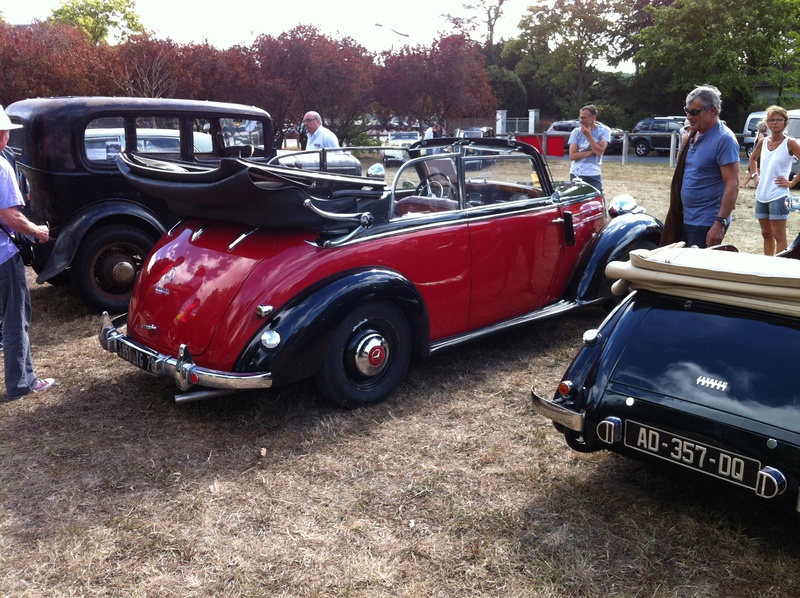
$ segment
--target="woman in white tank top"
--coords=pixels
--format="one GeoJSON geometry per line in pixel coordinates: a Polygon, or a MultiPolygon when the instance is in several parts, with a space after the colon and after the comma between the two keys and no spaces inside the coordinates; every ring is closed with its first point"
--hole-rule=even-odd
{"type": "Polygon", "coordinates": [[[784,132],[788,119],[787,111],[779,106],[770,106],[766,111],[765,119],[770,134],[759,141],[750,158],[750,172],[760,175],[756,195],[755,215],[759,222],[764,242],[764,255],[773,255],[787,248],[787,237],[786,226],[789,212],[787,203],[790,188],[800,181],[800,173],[790,180],[792,161],[792,156],[796,156],[800,161],[800,144],[794,138],[787,136],[784,132]]]}

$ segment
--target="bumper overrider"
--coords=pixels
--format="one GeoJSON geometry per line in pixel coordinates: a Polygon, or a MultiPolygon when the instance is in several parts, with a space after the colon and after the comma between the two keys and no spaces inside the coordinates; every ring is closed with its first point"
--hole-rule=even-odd
{"type": "Polygon", "coordinates": [[[533,408],[536,413],[550,419],[555,423],[565,428],[582,434],[584,427],[584,414],[567,408],[551,400],[539,397],[533,387],[531,392],[533,408]]]}
{"type": "MultiPolygon", "coordinates": [[[[186,345],[181,344],[177,358],[162,354],[132,340],[118,329],[127,325],[127,313],[112,319],[107,312],[103,312],[99,340],[103,349],[113,353],[155,376],[172,378],[179,389],[185,392],[196,386],[225,391],[221,393],[212,392],[196,398],[206,398],[219,394],[254,389],[272,387],[272,374],[268,372],[252,372],[246,373],[228,372],[201,367],[195,364],[186,345]]],[[[197,400],[188,397],[183,400],[197,400]]]]}

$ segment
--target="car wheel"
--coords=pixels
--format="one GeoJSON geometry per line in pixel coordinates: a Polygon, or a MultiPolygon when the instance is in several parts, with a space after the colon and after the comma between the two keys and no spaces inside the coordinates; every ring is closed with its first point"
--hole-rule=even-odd
{"type": "Polygon", "coordinates": [[[112,313],[121,313],[126,312],[136,276],[146,257],[156,240],[153,236],[135,227],[123,225],[103,228],[88,234],[83,240],[70,268],[74,289],[81,299],[92,307],[112,313]]]}
{"type": "Polygon", "coordinates": [[[636,142],[634,147],[636,155],[640,157],[644,157],[648,155],[651,150],[648,142],[644,140],[641,140],[636,142]]]}
{"type": "Polygon", "coordinates": [[[371,302],[354,309],[337,327],[325,352],[322,366],[315,378],[317,386],[326,398],[344,408],[352,409],[378,403],[387,397],[406,373],[411,358],[411,334],[408,321],[399,308],[389,303],[381,302],[371,302]]]}

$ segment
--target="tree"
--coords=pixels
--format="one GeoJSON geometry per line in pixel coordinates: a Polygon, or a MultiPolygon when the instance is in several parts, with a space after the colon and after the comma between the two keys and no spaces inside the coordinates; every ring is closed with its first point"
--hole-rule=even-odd
{"type": "Polygon", "coordinates": [[[800,79],[800,64],[796,33],[800,28],[800,4],[794,0],[766,0],[749,6],[730,0],[684,0],[670,6],[651,9],[654,24],[644,29],[635,37],[641,48],[636,55],[644,73],[668,73],[662,84],[667,90],[687,92],[699,83],[711,83],[721,89],[727,110],[742,112],[748,110],[754,99],[754,92],[757,87],[771,86],[776,92],[776,100],[786,97],[787,92],[797,92],[800,79]]]}
{"type": "Polygon", "coordinates": [[[108,48],[92,46],[84,34],[70,26],[51,23],[36,23],[29,26],[16,27],[11,25],[0,24],[0,70],[3,74],[4,83],[0,95],[0,103],[6,105],[14,101],[27,98],[66,95],[109,95],[115,90],[113,73],[115,61],[108,48]]]}
{"type": "Polygon", "coordinates": [[[378,103],[394,114],[410,116],[424,123],[433,116],[446,123],[447,119],[484,115],[495,108],[496,100],[493,96],[484,60],[478,45],[461,35],[452,35],[438,40],[429,48],[420,47],[406,48],[397,54],[383,53],[383,63],[376,84],[378,103]]]}
{"type": "Polygon", "coordinates": [[[552,5],[532,6],[520,23],[521,39],[528,48],[528,54],[535,55],[538,65],[536,77],[545,76],[561,97],[560,107],[564,112],[575,113],[585,102],[588,90],[595,77],[597,62],[608,55],[608,48],[614,39],[614,26],[619,7],[617,0],[555,0],[552,5]]]}
{"type": "Polygon", "coordinates": [[[489,66],[487,70],[491,87],[499,107],[507,110],[510,115],[522,115],[527,113],[528,106],[527,99],[527,93],[524,85],[520,78],[513,71],[496,66],[489,66]]]}
{"type": "Polygon", "coordinates": [[[60,8],[54,10],[51,18],[52,22],[71,25],[85,32],[93,44],[106,43],[110,34],[114,34],[118,38],[123,40],[135,33],[143,33],[144,29],[139,20],[138,16],[134,11],[135,0],[65,0],[60,8]]]}
{"type": "Polygon", "coordinates": [[[503,15],[503,6],[507,0],[477,0],[477,4],[462,4],[463,11],[477,11],[483,14],[483,19],[478,16],[462,16],[449,13],[445,16],[457,33],[468,39],[472,39],[472,35],[478,28],[478,21],[486,26],[486,36],[484,44],[484,49],[487,62],[490,66],[494,64],[499,54],[496,50],[494,36],[497,22],[503,15]]]}
{"type": "Polygon", "coordinates": [[[374,78],[376,67],[373,56],[351,38],[334,39],[322,34],[314,26],[299,26],[277,37],[262,35],[255,41],[252,50],[258,74],[254,80],[259,89],[263,107],[270,111],[276,123],[276,131],[282,131],[284,127],[300,122],[304,113],[310,110],[319,111],[325,124],[335,132],[342,143],[346,142],[354,122],[363,116],[374,98],[374,78]]]}

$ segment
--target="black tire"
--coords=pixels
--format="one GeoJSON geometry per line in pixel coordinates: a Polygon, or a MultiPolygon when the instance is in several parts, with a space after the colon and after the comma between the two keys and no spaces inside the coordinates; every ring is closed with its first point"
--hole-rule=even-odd
{"type": "Polygon", "coordinates": [[[126,312],[136,276],[150,250],[157,240],[146,232],[132,226],[121,225],[112,227],[105,227],[90,233],[83,239],[70,268],[73,286],[79,297],[87,304],[99,310],[103,310],[113,314],[126,312]]]}
{"type": "Polygon", "coordinates": [[[651,149],[649,143],[645,140],[640,140],[635,143],[634,148],[636,155],[640,157],[645,157],[650,153],[651,149]]]}
{"type": "Polygon", "coordinates": [[[398,307],[386,302],[371,302],[358,307],[348,314],[337,327],[325,352],[322,367],[314,378],[321,393],[330,401],[344,408],[353,409],[381,402],[390,394],[406,373],[410,362],[412,337],[407,319],[398,307]]]}

